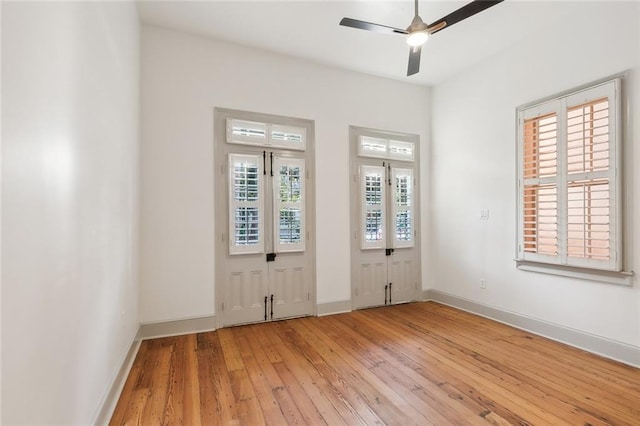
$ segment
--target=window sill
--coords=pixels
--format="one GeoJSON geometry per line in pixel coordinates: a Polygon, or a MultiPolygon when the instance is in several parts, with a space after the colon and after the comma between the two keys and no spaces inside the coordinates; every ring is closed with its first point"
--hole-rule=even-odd
{"type": "Polygon", "coordinates": [[[548,264],[515,259],[517,268],[521,270],[526,271],[555,275],[586,280],[629,286],[633,285],[634,271],[609,271],[581,268],[559,265],[548,264]]]}

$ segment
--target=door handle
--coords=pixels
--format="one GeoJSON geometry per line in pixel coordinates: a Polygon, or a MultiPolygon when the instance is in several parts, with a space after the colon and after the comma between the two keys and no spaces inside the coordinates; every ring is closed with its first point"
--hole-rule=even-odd
{"type": "Polygon", "coordinates": [[[263,175],[266,175],[266,151],[263,151],[263,175]]]}
{"type": "Polygon", "coordinates": [[[273,306],[274,296],[275,295],[271,294],[271,299],[270,297],[271,303],[271,310],[270,314],[271,316],[271,320],[273,320],[273,306]]]}
{"type": "Polygon", "coordinates": [[[271,152],[270,155],[270,176],[274,176],[273,171],[273,152],[271,152]]]}
{"type": "Polygon", "coordinates": [[[264,298],[264,319],[266,322],[268,318],[267,313],[267,308],[268,298],[266,295],[264,298]]]}

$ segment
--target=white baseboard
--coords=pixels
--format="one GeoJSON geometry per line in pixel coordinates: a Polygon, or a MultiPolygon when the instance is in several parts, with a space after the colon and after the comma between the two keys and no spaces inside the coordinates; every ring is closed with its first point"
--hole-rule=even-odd
{"type": "Polygon", "coordinates": [[[139,349],[141,341],[139,338],[140,328],[137,333],[131,344],[129,349],[126,354],[117,373],[112,382],[103,400],[99,410],[92,424],[99,426],[108,424],[112,416],[119,398],[139,349]]]}
{"type": "Polygon", "coordinates": [[[332,301],[334,302],[319,303],[317,306],[317,316],[323,316],[336,314],[340,313],[351,312],[352,310],[351,300],[347,299],[346,300],[332,301]]]}
{"type": "Polygon", "coordinates": [[[141,324],[140,329],[139,336],[141,340],[163,337],[175,336],[180,335],[212,331],[216,329],[216,324],[215,315],[210,316],[200,317],[185,319],[154,323],[141,324]]]}
{"type": "Polygon", "coordinates": [[[640,367],[640,348],[587,333],[535,318],[504,310],[433,289],[423,290],[423,300],[428,301],[434,301],[494,320],[568,345],[572,346],[636,367],[640,367]]]}

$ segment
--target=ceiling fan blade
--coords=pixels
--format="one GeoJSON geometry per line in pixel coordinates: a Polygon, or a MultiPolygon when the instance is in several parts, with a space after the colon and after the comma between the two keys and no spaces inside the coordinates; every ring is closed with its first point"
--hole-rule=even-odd
{"type": "Polygon", "coordinates": [[[428,25],[431,28],[441,24],[442,22],[446,22],[446,25],[442,27],[433,29],[432,34],[449,27],[456,23],[468,18],[493,6],[500,3],[505,0],[476,0],[469,3],[446,16],[428,25]]]}
{"type": "Polygon", "coordinates": [[[367,22],[345,17],[340,21],[340,25],[353,28],[372,31],[377,32],[391,34],[408,34],[407,30],[367,22]]]}
{"type": "Polygon", "coordinates": [[[421,46],[410,47],[410,52],[408,66],[407,76],[413,75],[419,72],[420,64],[421,50],[421,46]]]}

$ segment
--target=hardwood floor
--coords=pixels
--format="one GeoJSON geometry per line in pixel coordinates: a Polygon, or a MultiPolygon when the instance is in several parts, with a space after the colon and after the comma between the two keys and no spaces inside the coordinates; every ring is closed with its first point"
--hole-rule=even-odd
{"type": "Polygon", "coordinates": [[[222,329],[212,332],[143,341],[111,421],[111,425],[132,424],[149,425],[284,424],[418,424],[571,425],[640,424],[640,370],[593,355],[498,323],[432,302],[426,302],[372,309],[324,317],[313,317],[222,329]]]}

